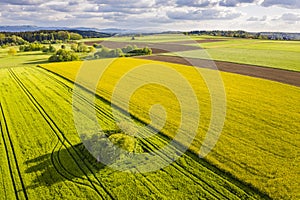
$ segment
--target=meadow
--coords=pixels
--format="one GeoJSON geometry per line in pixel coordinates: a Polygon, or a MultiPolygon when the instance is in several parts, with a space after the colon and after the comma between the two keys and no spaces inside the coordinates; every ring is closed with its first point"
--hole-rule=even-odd
{"type": "MultiPolygon", "coordinates": [[[[299,146],[299,125],[298,120],[300,116],[298,100],[300,96],[300,88],[275,82],[228,73],[221,73],[224,83],[227,99],[227,114],[224,128],[216,146],[206,159],[212,164],[229,173],[246,183],[250,184],[264,193],[275,199],[297,199],[299,195],[298,189],[299,183],[298,178],[299,146]]],[[[137,66],[150,65],[164,65],[176,70],[189,80],[197,95],[201,112],[201,118],[197,135],[190,147],[191,151],[197,154],[201,145],[210,122],[211,106],[209,92],[203,80],[193,75],[193,68],[174,64],[128,58],[115,60],[105,72],[98,85],[97,94],[109,102],[116,84],[122,76],[137,66]]],[[[180,111],[173,96],[160,86],[154,85],[148,85],[138,90],[130,100],[130,114],[146,123],[150,123],[148,112],[152,105],[156,103],[162,104],[168,112],[172,109],[172,113],[168,115],[167,122],[161,132],[170,138],[174,138],[174,130],[178,127],[180,111]]],[[[42,65],[42,67],[74,81],[82,62],[42,65]]],[[[130,74],[130,78],[126,87],[131,88],[139,78],[147,75],[147,70],[143,73],[130,74]]],[[[90,63],[90,67],[96,71],[111,61],[103,60],[95,64],[90,63]]],[[[125,109],[122,97],[126,96],[127,89],[118,99],[118,106],[125,109]]],[[[81,85],[89,87],[89,79],[81,85]]],[[[176,84],[176,80],[170,78],[165,81],[170,81],[176,84]]],[[[209,70],[201,69],[201,73],[209,73],[209,70]]],[[[162,78],[169,76],[165,74],[157,74],[162,78]]]]}
{"type": "Polygon", "coordinates": [[[229,39],[231,40],[216,42],[196,44],[191,44],[194,46],[198,46],[206,50],[196,50],[180,52],[165,54],[168,55],[173,55],[185,57],[196,58],[210,59],[214,60],[231,62],[245,64],[267,67],[289,70],[294,71],[300,71],[300,42],[292,41],[272,41],[240,39],[229,39]]]}

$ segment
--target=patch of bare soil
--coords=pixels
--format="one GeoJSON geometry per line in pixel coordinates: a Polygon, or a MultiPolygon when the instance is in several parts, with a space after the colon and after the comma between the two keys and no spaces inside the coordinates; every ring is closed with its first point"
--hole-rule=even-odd
{"type": "Polygon", "coordinates": [[[138,58],[150,60],[160,61],[173,63],[186,65],[204,68],[212,68],[212,65],[216,65],[220,71],[228,72],[260,78],[275,81],[300,87],[300,73],[298,72],[291,71],[279,69],[263,67],[251,65],[232,63],[231,62],[215,61],[201,59],[191,58],[185,58],[172,56],[153,55],[155,56],[148,56],[136,57],[138,58]]]}

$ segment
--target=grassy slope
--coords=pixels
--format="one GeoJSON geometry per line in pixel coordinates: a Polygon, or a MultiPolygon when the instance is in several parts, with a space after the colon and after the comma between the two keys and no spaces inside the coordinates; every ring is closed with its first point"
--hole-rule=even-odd
{"type": "MultiPolygon", "coordinates": [[[[218,171],[199,159],[193,159],[187,155],[183,155],[178,161],[163,169],[155,172],[144,174],[130,174],[117,171],[99,164],[91,165],[91,158],[88,153],[84,151],[82,146],[76,146],[80,141],[75,129],[72,114],[72,84],[42,69],[26,68],[19,67],[12,70],[6,69],[0,69],[0,85],[1,103],[3,107],[5,120],[1,117],[1,124],[6,122],[16,151],[16,155],[29,199],[42,198],[40,199],[59,198],[69,199],[80,198],[85,199],[106,198],[143,199],[147,198],[178,199],[197,198],[202,199],[222,198],[227,197],[233,199],[248,198],[258,199],[257,195],[221,172],[222,177],[215,172],[218,171]],[[99,195],[95,192],[95,188],[99,191],[99,195]],[[22,101],[15,101],[15,99],[22,99],[22,101]],[[19,84],[23,85],[26,89],[22,88],[19,84]]],[[[101,124],[109,130],[115,127],[109,104],[97,98],[96,103],[102,110],[97,113],[101,124]]],[[[14,198],[10,179],[0,176],[0,183],[6,187],[0,187],[0,194],[11,192],[8,197],[14,198]]],[[[149,140],[148,148],[153,149],[166,145],[168,141],[158,136],[154,136],[149,140]]],[[[5,175],[9,175],[7,164],[3,158],[0,166],[5,175]]],[[[81,115],[83,121],[89,121],[88,117],[81,115]]],[[[22,190],[18,190],[18,195],[22,195],[22,190]]],[[[5,159],[5,155],[1,150],[1,154],[5,159]]],[[[1,142],[0,148],[3,149],[3,143],[1,142]]]]}
{"type": "MultiPolygon", "coordinates": [[[[221,73],[223,78],[227,96],[227,116],[224,129],[216,147],[207,158],[211,162],[228,171],[240,179],[253,185],[273,197],[279,199],[299,198],[299,193],[297,188],[299,184],[299,166],[295,163],[299,162],[299,132],[300,128],[297,120],[300,118],[298,99],[300,98],[300,92],[299,88],[265,80],[248,77],[226,73],[221,73]]],[[[152,86],[151,90],[140,90],[143,92],[132,97],[131,109],[132,113],[143,120],[149,121],[148,110],[157,97],[167,106],[166,110],[172,109],[172,115],[167,118],[176,124],[176,117],[180,116],[180,111],[173,107],[176,103],[162,88],[158,87],[152,86]]],[[[198,134],[191,148],[197,153],[208,126],[210,117],[210,105],[208,97],[208,92],[203,81],[193,75],[192,68],[184,67],[180,65],[167,64],[176,69],[187,77],[194,87],[199,98],[200,106],[202,113],[202,118],[198,134]]],[[[164,63],[138,60],[134,59],[118,59],[110,68],[103,77],[101,86],[98,89],[98,94],[106,99],[110,100],[112,91],[116,82],[122,75],[135,66],[139,66],[148,63],[166,64],[164,63]]],[[[82,63],[62,63],[64,64],[44,65],[43,67],[60,74],[72,80],[74,80],[77,71],[82,63]]],[[[101,68],[109,60],[104,60],[94,66],[91,62],[90,66],[92,69],[101,68]]],[[[162,131],[167,135],[173,136],[171,125],[162,131]]],[[[134,83],[136,78],[144,76],[143,74],[132,75],[132,83],[134,83]]],[[[160,74],[163,78],[169,75],[160,74]]],[[[208,72],[203,70],[202,73],[208,72]]]]}

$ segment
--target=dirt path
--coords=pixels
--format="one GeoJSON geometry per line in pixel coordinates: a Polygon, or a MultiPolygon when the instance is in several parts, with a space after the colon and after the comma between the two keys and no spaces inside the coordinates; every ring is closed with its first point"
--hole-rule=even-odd
{"type": "MultiPolygon", "coordinates": [[[[240,64],[228,62],[218,61],[214,61],[215,65],[217,66],[220,71],[228,72],[260,78],[271,80],[300,87],[300,72],[289,71],[285,70],[257,66],[244,64],[240,64]]],[[[162,61],[173,63],[193,66],[205,68],[209,68],[213,63],[211,60],[207,60],[192,58],[187,58],[185,59],[181,57],[169,56],[156,55],[154,56],[150,56],[136,57],[138,58],[151,60],[162,61]]]]}

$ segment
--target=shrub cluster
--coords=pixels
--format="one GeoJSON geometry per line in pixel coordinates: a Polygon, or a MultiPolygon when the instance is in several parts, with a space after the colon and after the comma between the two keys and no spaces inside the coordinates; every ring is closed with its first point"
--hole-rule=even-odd
{"type": "Polygon", "coordinates": [[[143,48],[138,48],[134,45],[135,46],[128,45],[127,47],[114,49],[109,49],[106,47],[102,45],[95,45],[93,46],[99,50],[94,54],[94,58],[98,59],[101,58],[106,58],[123,57],[127,57],[145,55],[150,55],[152,54],[152,50],[151,49],[147,47],[143,48]]]}
{"type": "Polygon", "coordinates": [[[42,48],[42,52],[47,53],[52,53],[56,52],[56,48],[54,46],[50,45],[48,46],[50,47],[43,46],[42,48]]]}
{"type": "Polygon", "coordinates": [[[35,43],[31,43],[27,45],[22,45],[19,47],[19,51],[23,52],[36,51],[41,51],[43,49],[43,45],[37,42],[33,42],[35,43]]]}
{"type": "Polygon", "coordinates": [[[77,55],[72,51],[70,51],[65,49],[61,49],[59,50],[53,55],[48,59],[51,62],[63,62],[72,61],[76,61],[80,60],[79,56],[77,55]]]}
{"type": "Polygon", "coordinates": [[[132,154],[143,153],[143,150],[138,141],[134,136],[136,131],[131,128],[128,129],[129,132],[124,133],[119,129],[113,132],[107,133],[97,133],[89,135],[81,135],[81,138],[85,146],[96,158],[98,162],[103,162],[107,164],[121,160],[128,157],[132,155],[132,154]]]}

